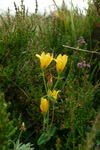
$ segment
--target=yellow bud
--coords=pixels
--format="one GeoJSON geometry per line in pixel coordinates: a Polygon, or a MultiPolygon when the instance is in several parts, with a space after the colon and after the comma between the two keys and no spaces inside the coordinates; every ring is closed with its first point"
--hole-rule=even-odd
{"type": "Polygon", "coordinates": [[[40,107],[41,110],[43,115],[47,113],[49,106],[48,100],[43,98],[41,98],[41,102],[40,107]]]}
{"type": "Polygon", "coordinates": [[[57,12],[55,15],[56,18],[59,18],[59,14],[57,12]]]}

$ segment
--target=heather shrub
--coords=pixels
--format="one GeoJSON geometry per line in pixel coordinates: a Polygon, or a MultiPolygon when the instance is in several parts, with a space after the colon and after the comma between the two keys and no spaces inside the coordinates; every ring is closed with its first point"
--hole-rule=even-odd
{"type": "Polygon", "coordinates": [[[5,150],[9,150],[10,146],[13,142],[11,137],[14,135],[17,129],[18,128],[14,128],[13,123],[13,121],[10,121],[9,117],[10,119],[10,113],[7,113],[7,107],[8,107],[6,102],[4,98],[4,94],[2,93],[0,93],[0,111],[1,109],[0,114],[0,149],[5,150]]]}
{"type": "MultiPolygon", "coordinates": [[[[21,113],[22,111],[26,110],[26,106],[28,109],[28,105],[31,101],[32,104],[32,99],[34,99],[36,94],[37,89],[35,85],[36,82],[36,85],[39,81],[40,83],[39,79],[40,78],[36,79],[35,69],[37,73],[38,68],[34,57],[35,50],[34,52],[35,43],[34,38],[36,26],[35,25],[25,10],[23,3],[22,3],[21,7],[21,11],[15,4],[15,8],[16,12],[15,15],[16,16],[11,19],[11,23],[9,25],[10,17],[10,13],[8,19],[6,23],[8,27],[7,28],[4,24],[1,28],[0,45],[0,60],[1,64],[0,67],[0,71],[1,79],[0,77],[1,87],[5,93],[6,100],[12,102],[11,109],[17,111],[18,108],[19,110],[18,115],[21,109],[21,113]],[[30,93],[34,93],[34,95],[32,94],[30,93]],[[35,91],[35,92],[32,91],[36,90],[35,91]],[[16,98],[16,103],[15,101],[16,98]]],[[[40,91],[41,93],[41,88],[40,91]]]]}

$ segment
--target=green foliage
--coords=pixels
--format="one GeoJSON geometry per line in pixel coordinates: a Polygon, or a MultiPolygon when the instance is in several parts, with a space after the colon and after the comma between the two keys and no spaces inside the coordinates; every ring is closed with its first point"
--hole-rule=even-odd
{"type": "MultiPolygon", "coordinates": [[[[41,78],[42,77],[37,77],[37,73],[39,69],[39,68],[35,59],[35,45],[36,41],[34,39],[35,32],[36,28],[36,24],[34,23],[34,19],[29,16],[28,17],[28,12],[26,11],[22,0],[21,9],[20,9],[15,5],[15,16],[11,18],[11,17],[8,11],[8,15],[7,20],[6,22],[7,26],[3,25],[0,29],[1,34],[0,35],[0,63],[1,61],[0,70],[0,77],[1,87],[5,93],[6,97],[6,101],[11,101],[12,105],[11,106],[11,112],[15,111],[16,112],[19,108],[20,112],[16,113],[16,117],[18,117],[20,113],[24,112],[28,108],[29,104],[32,104],[32,99],[38,98],[37,95],[39,96],[38,91],[38,86],[35,86],[40,82],[41,78]],[[15,101],[16,98],[16,103],[15,101]]],[[[41,87],[40,89],[40,94],[41,92],[41,87]]]]}
{"type": "Polygon", "coordinates": [[[38,140],[38,145],[40,145],[44,144],[50,140],[50,139],[54,134],[56,130],[56,127],[54,126],[52,126],[48,132],[49,133],[43,133],[38,140]]]}
{"type": "MultiPolygon", "coordinates": [[[[63,138],[62,136],[58,136],[60,137],[62,141],[65,140],[66,140],[66,144],[65,146],[63,145],[65,149],[77,149],[77,145],[79,144],[83,145],[87,135],[87,132],[90,132],[92,128],[92,125],[95,119],[97,113],[93,106],[95,104],[94,99],[96,91],[100,86],[100,84],[93,86],[89,80],[88,70],[86,69],[89,69],[85,67],[80,68],[76,68],[77,66],[76,62],[71,61],[71,68],[68,75],[65,86],[62,93],[60,102],[58,104],[56,112],[56,120],[54,121],[61,123],[57,126],[60,126],[60,130],[62,131],[65,130],[67,134],[63,134],[63,138]],[[77,69],[77,73],[76,75],[76,71],[77,69]]],[[[94,138],[95,140],[96,133],[94,134],[94,138]]],[[[75,57],[76,54],[75,54],[71,57],[75,57]]],[[[98,129],[95,131],[98,132],[98,129]]]]}
{"type": "Polygon", "coordinates": [[[15,149],[18,150],[33,150],[35,149],[30,147],[33,146],[29,143],[25,144],[19,143],[19,140],[17,146],[15,149]]]}
{"type": "MultiPolygon", "coordinates": [[[[100,112],[99,112],[97,117],[96,118],[96,119],[93,125],[92,129],[90,133],[87,133],[87,140],[85,141],[83,146],[81,145],[79,145],[79,150],[82,150],[89,149],[93,148],[94,144],[94,141],[95,137],[97,134],[99,130],[100,122],[100,112]]],[[[99,144],[99,141],[98,142],[99,144]]]]}
{"type": "Polygon", "coordinates": [[[13,143],[12,139],[11,138],[15,133],[17,128],[14,128],[13,125],[13,121],[11,121],[9,120],[10,114],[11,113],[7,113],[7,103],[5,102],[4,95],[3,93],[0,93],[0,111],[1,109],[0,114],[0,149],[5,150],[9,150],[11,143],[13,143]]]}
{"type": "MultiPolygon", "coordinates": [[[[89,1],[89,7],[86,11],[86,15],[83,14],[79,8],[75,8],[71,5],[72,9],[69,11],[64,1],[63,1],[61,9],[56,6],[58,15],[56,18],[55,12],[50,13],[50,15],[40,15],[37,13],[38,9],[38,4],[36,0],[36,7],[35,14],[29,15],[28,10],[26,10],[22,0],[21,3],[21,7],[18,7],[14,2],[15,11],[15,15],[11,17],[9,8],[7,15],[0,15],[0,91],[2,90],[5,95],[5,101],[3,96],[1,93],[0,100],[0,145],[0,149],[9,150],[9,146],[13,147],[15,141],[18,134],[14,135],[14,134],[16,130],[13,126],[13,121],[9,121],[9,113],[7,113],[7,107],[7,103],[12,102],[8,109],[11,113],[10,118],[18,118],[19,114],[22,113],[22,118],[25,123],[27,127],[27,131],[22,135],[20,144],[18,142],[18,149],[33,149],[29,143],[35,143],[35,148],[41,150],[51,150],[55,149],[60,150],[70,149],[77,150],[78,148],[82,149],[86,149],[88,144],[89,145],[88,149],[96,149],[96,144],[100,143],[100,138],[98,130],[95,125],[97,125],[95,121],[94,121],[97,115],[100,110],[100,63],[100,57],[99,53],[100,49],[100,14],[99,1],[97,0],[89,1]],[[54,121],[54,125],[57,126],[55,133],[47,142],[48,143],[44,142],[43,146],[38,146],[37,144],[42,128],[42,115],[40,112],[40,99],[45,93],[45,88],[43,85],[42,77],[40,73],[40,66],[38,61],[35,55],[41,53],[41,51],[52,53],[56,56],[60,53],[63,54],[67,54],[69,57],[67,66],[62,75],[63,77],[58,84],[58,89],[62,89],[61,93],[58,94],[59,98],[56,104],[54,121]],[[94,52],[98,52],[98,54],[91,53],[75,50],[72,48],[67,48],[62,46],[65,45],[94,52]],[[90,66],[90,68],[86,67],[78,68],[77,64],[84,61],[90,66]],[[21,144],[27,139],[28,137],[28,144],[21,144]],[[12,134],[16,138],[12,142],[12,134]],[[93,141],[89,143],[90,139],[93,141]],[[92,130],[95,129],[95,132],[92,130]],[[89,133],[87,136],[87,132],[89,133]]],[[[51,63],[52,69],[48,68],[50,72],[56,75],[54,63],[51,63]]],[[[50,118],[52,115],[52,108],[50,111],[50,118]]],[[[19,125],[18,121],[14,126],[19,125]]],[[[56,80],[53,78],[53,82],[56,80]]],[[[98,120],[98,124],[100,124],[98,120]]]]}

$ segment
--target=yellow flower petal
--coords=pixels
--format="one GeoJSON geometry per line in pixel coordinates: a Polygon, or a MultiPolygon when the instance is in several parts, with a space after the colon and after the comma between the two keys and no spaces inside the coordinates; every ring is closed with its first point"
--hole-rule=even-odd
{"type": "Polygon", "coordinates": [[[36,53],[36,57],[41,58],[41,56],[37,54],[36,53]]]}
{"type": "Polygon", "coordinates": [[[64,69],[68,59],[68,56],[64,55],[62,56],[60,53],[57,58],[58,59],[54,59],[56,62],[56,67],[58,74],[62,74],[61,73],[64,69]]]}
{"type": "Polygon", "coordinates": [[[48,99],[41,98],[41,101],[40,108],[43,114],[46,113],[47,113],[49,105],[48,101],[46,100],[48,99]]]}
{"type": "MultiPolygon", "coordinates": [[[[50,90],[49,94],[55,98],[55,100],[57,100],[57,96],[60,91],[61,93],[60,89],[59,91],[54,90],[52,93],[50,90]]],[[[50,99],[53,104],[56,103],[54,101],[50,99]]]]}
{"type": "Polygon", "coordinates": [[[44,70],[49,66],[53,59],[53,53],[50,57],[50,53],[45,54],[45,52],[42,52],[41,56],[37,54],[36,53],[36,58],[37,56],[40,60],[42,70],[44,70]]]}

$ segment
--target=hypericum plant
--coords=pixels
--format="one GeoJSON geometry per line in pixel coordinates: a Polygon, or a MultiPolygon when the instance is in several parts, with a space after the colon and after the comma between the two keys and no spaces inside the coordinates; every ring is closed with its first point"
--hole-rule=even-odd
{"type": "Polygon", "coordinates": [[[46,95],[44,95],[41,99],[40,109],[41,109],[43,116],[44,119],[43,124],[43,133],[40,137],[38,141],[38,145],[40,145],[48,141],[49,139],[50,141],[51,135],[52,137],[56,129],[56,127],[52,125],[53,123],[54,115],[55,103],[57,103],[57,96],[60,91],[61,90],[56,91],[56,88],[59,81],[60,77],[61,74],[64,69],[68,59],[68,56],[59,54],[57,58],[55,60],[53,57],[53,53],[51,56],[50,53],[45,54],[45,52],[41,52],[43,53],[40,55],[36,54],[36,58],[37,56],[40,60],[42,73],[45,89],[46,91],[46,95]],[[45,70],[50,64],[53,60],[56,62],[56,67],[57,73],[58,75],[57,80],[54,86],[53,85],[52,78],[52,74],[50,74],[49,78],[47,83],[46,84],[45,75],[45,70]],[[50,125],[49,124],[49,113],[51,105],[51,102],[53,107],[52,119],[50,125]]]}

